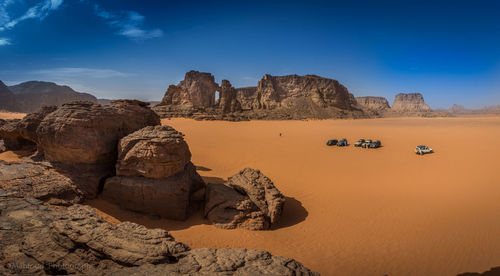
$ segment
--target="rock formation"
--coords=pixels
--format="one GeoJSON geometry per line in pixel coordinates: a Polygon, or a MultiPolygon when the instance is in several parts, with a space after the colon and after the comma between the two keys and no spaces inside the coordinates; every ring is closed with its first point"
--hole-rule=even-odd
{"type": "Polygon", "coordinates": [[[375,111],[379,112],[387,110],[390,108],[389,104],[386,98],[382,97],[379,97],[367,96],[365,97],[356,97],[356,100],[359,105],[364,109],[375,111]]]}
{"type": "Polygon", "coordinates": [[[0,263],[0,275],[54,275],[73,274],[96,275],[273,275],[318,275],[291,258],[273,256],[266,251],[228,248],[220,249],[203,248],[192,250],[186,245],[177,241],[165,230],[157,229],[148,229],[138,224],[127,222],[113,225],[101,218],[91,207],[77,204],[68,207],[62,206],[55,208],[31,197],[27,193],[20,197],[4,189],[3,180],[0,180],[1,187],[0,194],[0,263]]]}
{"type": "Polygon", "coordinates": [[[97,104],[97,99],[90,94],[77,92],[67,86],[63,86],[50,82],[30,81],[9,87],[12,92],[15,96],[18,111],[28,113],[36,111],[41,107],[45,105],[61,105],[61,104],[73,101],[89,101],[97,104]]]}
{"type": "Polygon", "coordinates": [[[18,163],[7,163],[0,160],[0,182],[3,192],[18,198],[25,198],[32,197],[49,203],[55,205],[71,205],[76,203],[80,203],[83,199],[83,194],[69,178],[59,173],[47,162],[38,162],[26,161],[18,163]]]}
{"type": "Polygon", "coordinates": [[[190,71],[185,74],[185,78],[177,85],[170,85],[165,93],[164,97],[158,105],[161,106],[171,106],[180,107],[181,109],[192,108],[204,108],[213,107],[215,104],[215,92],[220,89],[215,80],[214,76],[209,73],[204,73],[196,71],[190,71]]]}
{"type": "Polygon", "coordinates": [[[0,110],[13,111],[17,111],[18,109],[16,104],[15,97],[11,90],[1,81],[0,82],[0,110]]]}
{"type": "Polygon", "coordinates": [[[232,120],[263,119],[290,119],[364,117],[362,110],[358,108],[355,100],[345,87],[335,80],[312,75],[300,76],[296,75],[280,76],[265,75],[256,87],[251,87],[235,89],[230,85],[229,81],[224,80],[219,88],[211,74],[194,71],[190,71],[179,85],[170,85],[161,103],[153,109],[162,117],[186,117],[211,120],[215,119],[232,120]],[[218,102],[213,102],[216,90],[220,92],[220,98],[218,102]]]}
{"type": "Polygon", "coordinates": [[[236,97],[238,101],[239,101],[242,108],[242,109],[247,111],[252,109],[253,102],[255,98],[257,88],[256,86],[254,87],[250,87],[236,88],[236,97]]]}
{"type": "Polygon", "coordinates": [[[258,170],[246,168],[228,179],[225,184],[207,184],[204,214],[215,226],[226,229],[242,228],[250,230],[262,230],[269,229],[271,225],[277,222],[282,214],[285,198],[275,186],[270,179],[265,176],[258,170]]]}
{"type": "Polygon", "coordinates": [[[401,112],[420,112],[431,111],[430,107],[425,103],[422,94],[418,93],[411,93],[407,94],[401,93],[396,95],[394,102],[391,109],[392,111],[401,112]]]}
{"type": "Polygon", "coordinates": [[[152,214],[156,214],[166,218],[185,220],[188,216],[190,211],[196,208],[198,204],[192,197],[194,193],[204,188],[204,182],[198,174],[194,166],[190,161],[191,155],[188,146],[183,138],[183,134],[168,126],[156,126],[141,129],[121,139],[118,148],[118,159],[116,167],[116,176],[107,179],[104,185],[103,198],[115,203],[126,209],[152,214]]]}
{"type": "Polygon", "coordinates": [[[226,113],[239,112],[242,110],[240,102],[237,99],[237,94],[236,89],[232,86],[228,80],[222,80],[222,83],[220,91],[219,108],[221,109],[222,113],[226,113]]]}
{"type": "Polygon", "coordinates": [[[487,271],[481,272],[483,273],[473,272],[468,272],[459,274],[456,276],[499,276],[500,274],[500,266],[496,267],[494,267],[487,271]]]}
{"type": "Polygon", "coordinates": [[[23,119],[19,120],[12,120],[3,124],[0,128],[0,137],[3,137],[6,147],[11,150],[18,150],[26,146],[32,147],[35,149],[33,146],[38,143],[38,137],[36,132],[38,127],[43,119],[49,114],[53,112],[57,109],[55,106],[44,106],[36,112],[26,115],[23,119]]]}

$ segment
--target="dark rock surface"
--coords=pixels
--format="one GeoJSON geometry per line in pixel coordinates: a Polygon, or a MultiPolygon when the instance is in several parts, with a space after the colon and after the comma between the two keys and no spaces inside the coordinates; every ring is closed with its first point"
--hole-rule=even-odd
{"type": "Polygon", "coordinates": [[[3,192],[9,194],[13,197],[23,198],[32,197],[49,203],[55,205],[69,205],[79,203],[83,200],[83,194],[72,181],[72,180],[56,171],[48,162],[34,162],[28,161],[17,163],[8,163],[0,160],[0,185],[3,192]]]}
{"type": "Polygon", "coordinates": [[[199,203],[192,198],[193,194],[201,189],[205,186],[203,181],[196,171],[195,167],[189,162],[183,171],[171,177],[159,179],[153,179],[142,177],[120,176],[111,177],[106,180],[102,194],[103,198],[120,206],[125,209],[151,214],[155,214],[165,218],[180,220],[186,220],[191,211],[197,208],[199,203]]]}
{"type": "Polygon", "coordinates": [[[129,222],[113,225],[102,219],[91,207],[77,204],[69,207],[62,206],[57,208],[42,204],[39,200],[27,198],[13,198],[3,191],[0,195],[0,275],[50,275],[59,274],[110,275],[320,275],[311,271],[292,259],[284,257],[273,256],[266,251],[228,248],[220,249],[210,249],[206,248],[191,250],[185,244],[178,242],[163,229],[148,229],[143,226],[129,222]]]}
{"type": "Polygon", "coordinates": [[[94,96],[87,93],[82,93],[74,91],[71,87],[56,84],[51,82],[33,81],[29,81],[9,87],[15,96],[17,107],[17,111],[28,113],[36,111],[44,105],[53,105],[57,106],[72,101],[89,101],[97,104],[97,100],[94,96]]]}
{"type": "Polygon", "coordinates": [[[487,271],[485,271],[481,273],[473,272],[468,272],[459,274],[456,276],[500,276],[500,266],[498,267],[494,267],[487,271]]]}
{"type": "Polygon", "coordinates": [[[269,229],[271,225],[277,222],[282,214],[285,202],[285,198],[275,186],[270,179],[265,176],[258,170],[246,168],[228,179],[225,184],[208,184],[205,197],[205,205],[204,214],[214,225],[220,228],[228,229],[241,228],[251,230],[264,230],[269,229]]]}

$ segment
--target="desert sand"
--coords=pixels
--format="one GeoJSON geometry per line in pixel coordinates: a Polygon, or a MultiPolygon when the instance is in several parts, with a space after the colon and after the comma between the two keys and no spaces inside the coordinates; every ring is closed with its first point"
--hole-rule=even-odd
{"type": "Polygon", "coordinates": [[[173,236],[194,248],[207,247],[241,247],[268,250],[274,254],[293,257],[312,269],[326,275],[451,275],[466,271],[483,271],[500,263],[500,221],[497,214],[500,209],[500,147],[496,146],[500,138],[500,117],[470,118],[404,118],[359,120],[220,122],[198,121],[183,119],[163,120],[163,124],[168,124],[185,133],[193,155],[193,160],[206,181],[220,181],[245,167],[259,168],[274,181],[276,185],[288,198],[280,225],[271,231],[254,232],[241,230],[224,230],[213,227],[198,213],[185,222],[177,222],[120,211],[116,206],[97,200],[90,203],[117,221],[130,220],[152,227],[160,227],[170,231],[173,236]],[[383,145],[380,149],[326,147],[326,139],[346,137],[352,144],[358,137],[380,139],[383,145]],[[414,146],[424,143],[436,149],[434,154],[418,156],[413,152],[414,146]]]}
{"type": "Polygon", "coordinates": [[[500,146],[500,116],[458,118],[396,118],[361,120],[265,121],[238,122],[210,121],[197,121],[186,119],[162,120],[167,124],[184,133],[193,155],[192,160],[207,182],[222,181],[245,167],[257,168],[270,178],[287,198],[283,218],[272,231],[223,230],[210,225],[200,212],[193,215],[185,222],[167,220],[121,210],[116,206],[98,199],[89,202],[108,220],[114,223],[128,220],[148,226],[167,229],[177,240],[187,243],[191,248],[212,247],[238,247],[267,250],[274,254],[295,258],[306,266],[325,275],[453,275],[467,271],[483,271],[500,264],[500,221],[497,214],[500,209],[500,146]],[[325,141],[332,138],[347,138],[352,145],[359,138],[381,139],[383,148],[374,149],[327,147],[325,141]],[[412,151],[418,144],[426,144],[435,150],[434,154],[419,156],[412,151]]]}
{"type": "Polygon", "coordinates": [[[27,114],[23,113],[19,113],[3,111],[0,111],[0,119],[8,120],[9,119],[21,119],[27,114]]]}

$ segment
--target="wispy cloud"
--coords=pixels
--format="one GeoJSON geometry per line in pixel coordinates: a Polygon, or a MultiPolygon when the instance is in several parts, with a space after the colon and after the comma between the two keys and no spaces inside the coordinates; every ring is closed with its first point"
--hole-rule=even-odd
{"type": "Polygon", "coordinates": [[[6,38],[0,38],[0,46],[9,45],[11,44],[10,39],[6,38]]]}
{"type": "Polygon", "coordinates": [[[118,34],[122,35],[134,40],[144,40],[153,38],[157,38],[163,36],[163,31],[157,28],[148,30],[143,27],[145,18],[144,16],[134,11],[127,11],[111,12],[104,9],[96,3],[94,7],[95,14],[105,20],[108,25],[116,29],[118,34]]]}
{"type": "Polygon", "coordinates": [[[42,1],[35,5],[31,7],[22,15],[12,20],[6,10],[9,5],[14,2],[11,0],[5,0],[0,6],[0,31],[11,29],[21,22],[28,19],[37,19],[42,20],[46,18],[51,12],[58,9],[62,5],[64,0],[46,0],[42,1]]]}
{"type": "Polygon", "coordinates": [[[82,78],[80,77],[99,78],[127,77],[134,75],[132,74],[109,69],[84,68],[78,67],[61,67],[59,68],[55,68],[39,70],[32,71],[29,73],[36,75],[42,76],[46,78],[57,79],[76,78],[74,77],[82,78]]]}

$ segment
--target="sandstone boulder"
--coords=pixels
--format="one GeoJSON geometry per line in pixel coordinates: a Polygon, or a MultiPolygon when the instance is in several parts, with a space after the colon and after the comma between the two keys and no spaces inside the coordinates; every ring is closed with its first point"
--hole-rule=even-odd
{"type": "Polygon", "coordinates": [[[364,109],[376,111],[381,111],[388,110],[390,107],[388,102],[386,98],[383,97],[379,97],[367,96],[365,97],[356,97],[356,100],[359,105],[364,109]]]}
{"type": "Polygon", "coordinates": [[[102,194],[103,198],[118,205],[124,209],[151,214],[155,214],[165,218],[180,220],[185,220],[189,216],[190,212],[197,208],[198,202],[192,197],[196,192],[204,188],[204,183],[202,179],[198,174],[193,164],[189,162],[181,172],[171,177],[158,179],[152,179],[139,176],[117,176],[109,178],[105,182],[102,194]]]}
{"type": "Polygon", "coordinates": [[[266,216],[248,196],[244,195],[233,189],[223,184],[209,183],[206,188],[204,214],[217,228],[230,229],[240,228],[250,230],[260,230],[269,229],[269,222],[266,218],[266,216]]]}
{"type": "Polygon", "coordinates": [[[282,214],[285,201],[285,197],[280,192],[274,185],[270,179],[265,176],[258,170],[246,168],[228,179],[225,184],[211,184],[207,185],[204,214],[215,226],[226,229],[241,228],[251,230],[262,230],[269,229],[272,224],[277,222],[282,214]]]}
{"type": "Polygon", "coordinates": [[[401,112],[414,112],[431,111],[430,107],[425,103],[422,94],[418,93],[411,93],[407,94],[401,93],[396,95],[394,102],[391,109],[392,111],[401,112]]]}
{"type": "Polygon", "coordinates": [[[118,160],[116,166],[116,174],[120,176],[143,176],[149,178],[167,178],[183,171],[185,167],[189,162],[191,158],[191,154],[188,146],[183,138],[183,134],[168,126],[150,126],[141,129],[128,135],[121,139],[118,145],[118,160]]]}
{"type": "Polygon", "coordinates": [[[38,148],[44,152],[45,158],[51,162],[57,170],[72,178],[81,190],[85,192],[86,197],[92,198],[97,195],[102,179],[114,174],[114,167],[117,156],[117,147],[119,139],[143,127],[160,124],[159,117],[149,108],[147,103],[130,100],[112,101],[109,105],[103,106],[89,102],[73,102],[65,104],[46,116],[37,128],[38,148]]]}
{"type": "Polygon", "coordinates": [[[230,187],[249,197],[252,202],[254,202],[270,221],[271,224],[276,223],[281,215],[284,207],[285,198],[281,193],[274,185],[272,181],[258,170],[255,170],[250,168],[246,168],[229,178],[227,184],[230,187]]]}
{"type": "Polygon", "coordinates": [[[55,111],[46,116],[36,132],[39,139],[39,147],[43,148],[46,158],[51,161],[66,163],[103,164],[114,163],[116,159],[118,139],[146,126],[161,124],[159,118],[149,107],[147,103],[129,100],[114,101],[109,105],[103,106],[89,102],[73,102],[64,104],[55,111]]]}

